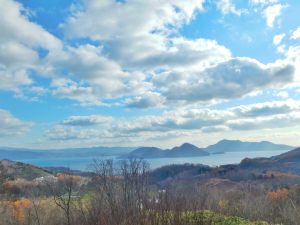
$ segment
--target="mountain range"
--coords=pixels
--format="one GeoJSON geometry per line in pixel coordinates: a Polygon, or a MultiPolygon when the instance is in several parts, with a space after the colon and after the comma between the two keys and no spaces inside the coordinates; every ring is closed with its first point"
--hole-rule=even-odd
{"type": "Polygon", "coordinates": [[[294,147],[282,144],[275,144],[271,142],[266,141],[256,142],[245,142],[238,140],[228,140],[224,139],[215,144],[209,146],[204,149],[206,151],[212,153],[233,152],[255,151],[275,151],[292,150],[294,147]]]}
{"type": "Polygon", "coordinates": [[[14,148],[4,147],[0,147],[0,159],[21,160],[33,159],[50,158],[66,158],[71,157],[75,158],[88,157],[93,157],[98,158],[96,157],[111,156],[116,156],[128,153],[132,151],[137,148],[131,147],[100,147],[78,148],[74,148],[51,150],[34,149],[14,148]]]}
{"type": "Polygon", "coordinates": [[[174,147],[171,149],[163,149],[155,147],[141,147],[137,148],[131,147],[100,147],[80,148],[76,148],[52,150],[41,150],[17,148],[0,147],[0,159],[21,160],[49,158],[70,158],[93,157],[97,158],[98,157],[109,156],[123,158],[133,157],[144,158],[165,158],[186,157],[207,156],[211,154],[218,154],[228,152],[262,151],[275,151],[279,150],[286,151],[291,150],[295,147],[264,141],[260,142],[245,142],[238,140],[222,140],[203,149],[189,143],[185,143],[180,146],[174,147]]]}
{"type": "MultiPolygon", "coordinates": [[[[208,178],[215,178],[235,181],[248,180],[246,179],[255,180],[260,179],[274,178],[274,176],[278,176],[285,182],[289,179],[294,179],[293,174],[299,176],[300,174],[300,147],[287,152],[272,157],[256,158],[245,158],[238,164],[226,165],[222,165],[218,167],[214,167],[198,164],[167,165],[151,171],[151,180],[162,184],[167,182],[167,183],[175,179],[201,179],[201,174],[204,181],[208,178]]],[[[50,176],[57,173],[69,173],[87,176],[90,174],[84,172],[68,170],[67,168],[43,168],[28,164],[9,160],[0,160],[0,166],[4,167],[7,176],[14,180],[19,178],[21,179],[32,180],[41,177],[50,176]]],[[[185,148],[190,148],[199,151],[191,145],[187,144],[181,145],[183,146],[175,147],[175,151],[178,152],[185,148]]],[[[158,150],[154,148],[154,152],[158,150]]],[[[299,181],[300,177],[297,177],[298,181],[299,181]]]]}
{"type": "Polygon", "coordinates": [[[211,154],[193,145],[188,143],[185,143],[180,146],[175,147],[171,149],[168,149],[164,150],[159,148],[153,147],[142,147],[135,150],[127,154],[120,156],[120,158],[128,158],[132,157],[141,158],[167,158],[184,157],[203,156],[207,156],[211,154]]]}
{"type": "Polygon", "coordinates": [[[143,158],[167,158],[182,157],[186,157],[207,156],[211,154],[218,154],[228,152],[234,152],[257,151],[285,151],[291,150],[295,147],[279,144],[275,144],[271,142],[264,141],[260,142],[243,142],[239,140],[222,140],[217,143],[209,146],[205,148],[198,148],[197,146],[187,143],[185,143],[180,146],[169,149],[164,150],[159,148],[153,147],[142,147],[135,150],[129,153],[120,156],[120,158],[128,158],[132,157],[143,158]]]}

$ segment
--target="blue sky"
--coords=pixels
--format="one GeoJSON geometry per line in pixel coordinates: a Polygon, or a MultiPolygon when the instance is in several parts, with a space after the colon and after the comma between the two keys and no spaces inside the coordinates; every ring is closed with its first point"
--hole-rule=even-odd
{"type": "Polygon", "coordinates": [[[205,146],[224,138],[254,141],[266,140],[299,146],[300,96],[299,70],[300,60],[300,22],[297,16],[300,9],[300,2],[293,0],[190,0],[154,1],[134,0],[123,1],[107,0],[40,0],[0,0],[0,146],[8,146],[38,148],[59,148],[85,146],[133,146],[148,145],[168,147],[185,142],[191,142],[200,146],[205,146]]]}

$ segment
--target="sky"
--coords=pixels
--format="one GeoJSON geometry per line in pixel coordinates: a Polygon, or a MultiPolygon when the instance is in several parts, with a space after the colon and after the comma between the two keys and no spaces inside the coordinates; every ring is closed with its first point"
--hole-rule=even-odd
{"type": "Polygon", "coordinates": [[[238,139],[248,141],[260,141],[264,140],[300,146],[300,27],[300,1],[296,0],[84,0],[0,0],[0,146],[35,148],[58,148],[98,146],[146,146],[169,147],[188,142],[204,147],[223,139],[238,139]]]}

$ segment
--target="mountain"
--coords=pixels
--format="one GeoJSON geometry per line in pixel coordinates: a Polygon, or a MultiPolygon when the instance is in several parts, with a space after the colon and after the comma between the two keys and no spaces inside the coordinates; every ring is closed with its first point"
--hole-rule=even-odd
{"type": "Polygon", "coordinates": [[[277,161],[278,162],[290,162],[299,163],[299,167],[300,165],[300,148],[296,148],[296,149],[289,151],[285,153],[281,154],[277,156],[272,157],[272,159],[277,161]]]}
{"type": "Polygon", "coordinates": [[[288,150],[286,151],[291,150],[295,147],[293,147],[287,145],[279,144],[275,144],[271,142],[266,141],[258,142],[245,142],[238,140],[222,140],[217,143],[213,145],[207,146],[204,150],[211,153],[234,152],[255,151],[274,151],[283,150],[281,151],[288,150]]]}
{"type": "Polygon", "coordinates": [[[165,157],[165,150],[159,149],[161,148],[151,147],[141,147],[127,154],[120,156],[120,158],[132,158],[130,157],[137,158],[160,158],[165,157]]]}
{"type": "Polygon", "coordinates": [[[185,143],[181,145],[182,146],[172,148],[171,150],[167,150],[167,153],[168,157],[185,157],[202,156],[208,156],[209,154],[208,152],[203,150],[204,149],[199,148],[194,145],[187,143],[185,143]]]}
{"type": "Polygon", "coordinates": [[[5,174],[5,176],[9,178],[14,180],[17,179],[21,179],[32,180],[36,178],[48,176],[53,176],[52,173],[45,169],[28,164],[23,163],[9,160],[0,160],[0,165],[4,168],[5,174]]]}
{"type": "Polygon", "coordinates": [[[257,142],[244,142],[237,140],[222,140],[217,143],[204,148],[199,148],[189,143],[185,143],[180,146],[165,150],[153,147],[142,147],[137,149],[132,147],[101,147],[79,148],[75,148],[51,150],[40,150],[17,148],[0,147],[0,159],[5,159],[21,161],[26,160],[49,158],[55,159],[56,158],[78,158],[89,157],[94,158],[106,156],[118,156],[121,158],[131,157],[146,158],[186,157],[205,156],[210,154],[214,154],[228,152],[257,151],[264,151],[291,150],[294,148],[287,145],[275,144],[267,141],[257,142]]]}
{"type": "Polygon", "coordinates": [[[79,148],[62,149],[52,150],[36,150],[32,149],[14,148],[0,147],[0,159],[20,160],[33,159],[52,158],[79,157],[77,158],[84,157],[92,157],[111,156],[115,156],[130,152],[136,148],[129,147],[101,147],[79,148]]]}
{"type": "Polygon", "coordinates": [[[297,174],[300,175],[300,148],[296,148],[296,149],[290,151],[279,155],[268,158],[256,158],[252,159],[248,158],[244,159],[240,164],[240,167],[243,169],[267,170],[272,170],[297,174]]]}
{"type": "Polygon", "coordinates": [[[129,157],[143,158],[147,159],[148,158],[169,158],[184,157],[205,156],[209,155],[209,153],[193,145],[188,143],[185,143],[180,146],[175,147],[169,150],[170,149],[164,150],[159,148],[153,147],[142,147],[137,149],[133,151],[128,154],[123,155],[119,158],[131,158],[129,157]]]}

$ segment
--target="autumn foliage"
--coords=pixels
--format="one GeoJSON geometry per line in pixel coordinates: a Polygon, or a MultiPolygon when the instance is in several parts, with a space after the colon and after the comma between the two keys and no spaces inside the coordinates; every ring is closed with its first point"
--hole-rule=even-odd
{"type": "Polygon", "coordinates": [[[30,208],[32,205],[32,204],[31,200],[27,199],[23,198],[25,199],[20,199],[13,201],[6,202],[6,205],[13,210],[13,214],[14,218],[18,221],[19,224],[24,224],[25,220],[25,215],[26,209],[30,208]]]}
{"type": "Polygon", "coordinates": [[[80,176],[72,175],[71,175],[60,173],[57,174],[58,181],[80,181],[81,177],[80,176]]]}
{"type": "Polygon", "coordinates": [[[268,197],[273,201],[277,201],[281,199],[283,199],[287,197],[289,193],[289,190],[285,188],[281,188],[283,189],[277,189],[279,190],[272,191],[268,193],[268,197]]]}

